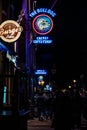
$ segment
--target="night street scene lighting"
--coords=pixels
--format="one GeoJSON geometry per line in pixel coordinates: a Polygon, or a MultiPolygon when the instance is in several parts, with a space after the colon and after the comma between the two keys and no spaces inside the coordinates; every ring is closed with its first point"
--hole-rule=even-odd
{"type": "MultiPolygon", "coordinates": [[[[51,95],[55,97],[60,93],[65,94],[71,94],[71,99],[76,91],[80,96],[83,99],[87,98],[87,43],[86,45],[87,39],[87,20],[86,16],[87,12],[87,4],[84,2],[76,1],[48,0],[49,1],[43,0],[1,0],[0,3],[0,129],[2,130],[7,129],[11,130],[14,126],[15,129],[22,130],[27,130],[27,122],[31,113],[31,106],[35,106],[36,101],[38,96],[42,94],[46,96],[45,94],[51,95]]],[[[87,119],[87,111],[86,108],[83,114],[84,118],[87,119]]],[[[83,105],[86,107],[87,108],[87,105],[83,105]]]]}

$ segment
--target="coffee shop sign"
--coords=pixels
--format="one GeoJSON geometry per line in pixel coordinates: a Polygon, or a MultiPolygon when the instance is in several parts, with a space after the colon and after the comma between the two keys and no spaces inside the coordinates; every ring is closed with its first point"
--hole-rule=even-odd
{"type": "Polygon", "coordinates": [[[7,20],[1,24],[0,27],[0,38],[4,41],[10,43],[15,42],[20,36],[23,29],[16,21],[11,20],[7,20]]]}
{"type": "Polygon", "coordinates": [[[56,15],[56,13],[50,9],[44,8],[37,8],[37,9],[32,11],[29,15],[32,19],[33,17],[32,23],[32,27],[34,31],[38,36],[34,37],[33,42],[35,44],[48,44],[52,43],[52,39],[51,38],[50,40],[48,35],[52,30],[54,26],[53,17],[57,16],[56,15]]]}

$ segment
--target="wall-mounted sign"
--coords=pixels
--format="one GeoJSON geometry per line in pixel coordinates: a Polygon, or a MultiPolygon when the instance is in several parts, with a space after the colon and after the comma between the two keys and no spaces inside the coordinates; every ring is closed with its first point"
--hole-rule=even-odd
{"type": "Polygon", "coordinates": [[[16,21],[10,20],[8,20],[4,22],[0,25],[0,36],[3,41],[10,43],[16,41],[20,36],[23,29],[16,21]]]}
{"type": "Polygon", "coordinates": [[[32,27],[34,31],[38,36],[37,35],[35,39],[33,39],[33,43],[36,44],[47,44],[52,43],[52,39],[51,39],[47,36],[52,30],[54,26],[53,19],[54,16],[55,18],[56,14],[56,13],[50,9],[44,8],[39,8],[35,10],[28,15],[32,18],[33,18],[32,23],[32,27]]]}
{"type": "Polygon", "coordinates": [[[42,69],[44,70],[37,69],[39,70],[35,70],[35,74],[38,75],[46,75],[47,74],[47,70],[42,69]]]}

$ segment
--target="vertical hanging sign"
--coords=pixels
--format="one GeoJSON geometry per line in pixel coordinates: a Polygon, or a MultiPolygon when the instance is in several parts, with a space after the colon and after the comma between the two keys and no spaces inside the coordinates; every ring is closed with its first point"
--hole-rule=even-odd
{"type": "Polygon", "coordinates": [[[39,8],[35,10],[28,15],[33,19],[32,22],[32,27],[34,31],[37,35],[35,39],[34,38],[33,43],[38,44],[48,44],[52,43],[52,39],[50,39],[48,35],[52,30],[54,26],[53,17],[57,16],[56,15],[56,13],[50,9],[44,8],[39,8]]]}

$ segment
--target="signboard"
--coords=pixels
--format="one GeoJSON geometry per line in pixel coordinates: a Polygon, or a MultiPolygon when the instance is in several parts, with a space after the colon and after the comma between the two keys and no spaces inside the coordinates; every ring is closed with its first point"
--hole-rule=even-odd
{"type": "Polygon", "coordinates": [[[47,73],[47,71],[43,69],[42,70],[38,69],[39,70],[35,70],[35,74],[38,75],[46,75],[47,73]]]}
{"type": "Polygon", "coordinates": [[[34,31],[37,35],[35,38],[34,40],[33,38],[33,43],[36,44],[48,44],[52,43],[52,39],[50,39],[50,37],[48,35],[52,30],[54,26],[53,17],[57,16],[56,15],[56,13],[50,9],[44,8],[39,8],[35,10],[28,15],[33,19],[32,22],[32,27],[34,31]]]}
{"type": "Polygon", "coordinates": [[[20,36],[23,29],[18,23],[12,20],[8,20],[4,22],[0,25],[0,38],[4,41],[10,43],[15,42],[20,36]]]}

